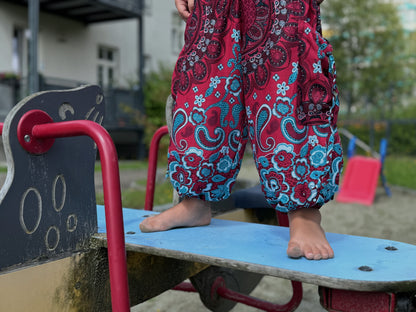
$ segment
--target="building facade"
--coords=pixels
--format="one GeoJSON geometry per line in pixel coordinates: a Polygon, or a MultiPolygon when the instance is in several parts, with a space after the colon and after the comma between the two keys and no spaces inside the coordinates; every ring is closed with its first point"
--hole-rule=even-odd
{"type": "MultiPolygon", "coordinates": [[[[184,22],[179,18],[173,1],[146,1],[143,5],[143,38],[140,38],[140,30],[138,18],[128,18],[112,21],[87,24],[76,20],[40,10],[39,19],[38,50],[38,69],[40,74],[46,78],[91,83],[97,83],[104,87],[110,84],[119,87],[130,87],[131,83],[140,79],[139,74],[140,61],[139,49],[140,41],[143,42],[143,53],[144,61],[142,65],[144,72],[157,70],[160,63],[172,66],[182,46],[184,29],[184,22]]],[[[2,0],[0,4],[0,38],[1,42],[0,75],[26,77],[28,73],[28,38],[30,34],[28,22],[28,11],[27,7],[2,0]]]]}

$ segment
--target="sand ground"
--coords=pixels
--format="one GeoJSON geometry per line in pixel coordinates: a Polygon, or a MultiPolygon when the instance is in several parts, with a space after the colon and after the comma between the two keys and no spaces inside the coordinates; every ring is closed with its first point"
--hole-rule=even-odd
{"type": "MultiPolygon", "coordinates": [[[[324,206],[321,210],[323,217],[323,226],[326,231],[340,233],[383,238],[416,244],[416,232],[415,228],[416,220],[416,192],[391,187],[392,196],[388,197],[383,188],[378,187],[374,204],[370,206],[365,206],[358,204],[346,204],[333,201],[324,206]]],[[[210,311],[200,302],[198,294],[173,291],[168,291],[131,309],[135,312],[162,312],[169,311],[173,312],[186,311],[197,312],[210,311]]],[[[276,303],[285,303],[291,297],[291,289],[289,281],[271,277],[264,277],[251,295],[276,303]]],[[[297,311],[308,312],[326,311],[320,306],[317,285],[303,284],[304,298],[297,311]]],[[[255,168],[246,161],[239,175],[239,179],[254,183],[258,182],[255,168]]],[[[128,171],[121,171],[122,187],[127,187],[133,183],[140,173],[128,171]]],[[[261,311],[238,303],[231,311],[246,312],[261,311]]]]}

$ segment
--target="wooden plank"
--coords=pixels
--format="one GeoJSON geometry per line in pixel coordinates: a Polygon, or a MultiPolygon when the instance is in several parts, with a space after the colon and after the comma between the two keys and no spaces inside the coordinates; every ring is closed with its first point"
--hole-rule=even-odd
{"type": "MultiPolygon", "coordinates": [[[[213,219],[211,225],[202,227],[190,228],[180,228],[164,232],[150,233],[140,233],[139,224],[146,216],[155,213],[147,211],[130,209],[123,209],[126,237],[126,248],[131,251],[215,265],[319,285],[333,288],[363,291],[407,291],[416,289],[416,272],[414,262],[416,258],[416,246],[395,241],[331,233],[327,233],[327,237],[335,252],[335,258],[323,261],[311,261],[304,258],[298,259],[291,259],[285,254],[289,237],[288,228],[268,225],[213,219]],[[371,271],[359,269],[370,267],[371,271]]],[[[98,233],[105,233],[105,223],[104,210],[103,206],[97,206],[98,224],[98,233]]],[[[99,240],[105,240],[105,235],[99,234],[94,237],[99,240]]]]}

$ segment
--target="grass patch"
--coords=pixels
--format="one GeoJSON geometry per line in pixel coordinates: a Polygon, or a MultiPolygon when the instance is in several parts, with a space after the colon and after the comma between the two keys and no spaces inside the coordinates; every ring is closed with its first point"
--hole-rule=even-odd
{"type": "MultiPolygon", "coordinates": [[[[144,208],[146,192],[145,189],[146,184],[146,180],[138,180],[136,184],[143,186],[143,188],[137,189],[128,189],[122,191],[122,201],[123,207],[138,209],[142,209],[144,208]]],[[[167,180],[162,183],[156,184],[155,189],[155,194],[153,204],[155,206],[172,203],[173,199],[173,189],[170,181],[167,180]]],[[[96,198],[97,204],[103,205],[104,201],[103,194],[99,193],[100,194],[96,194],[96,198]]]]}
{"type": "MultiPolygon", "coordinates": [[[[144,170],[148,168],[148,162],[147,160],[143,160],[139,161],[135,160],[136,161],[119,161],[118,166],[119,164],[119,170],[144,170]]],[[[101,171],[101,164],[99,160],[95,164],[95,171],[97,172],[101,171]]],[[[164,162],[158,162],[158,166],[161,166],[166,165],[166,161],[164,162]]]]}
{"type": "MultiPolygon", "coordinates": [[[[123,206],[131,208],[142,209],[144,208],[145,198],[146,193],[145,190],[127,190],[122,193],[122,198],[123,206]]],[[[153,205],[156,206],[165,204],[172,203],[173,189],[169,180],[155,186],[155,193],[153,205]]]]}
{"type": "MultiPolygon", "coordinates": [[[[147,179],[140,179],[136,181],[137,188],[126,189],[122,190],[122,201],[123,207],[139,209],[143,209],[145,204],[146,188],[147,179]]],[[[157,183],[155,187],[154,206],[171,203],[173,199],[173,190],[170,181],[166,180],[161,183],[157,183]]],[[[120,172],[128,170],[138,170],[147,172],[148,166],[148,161],[146,160],[136,161],[138,160],[130,161],[122,160],[118,163],[120,172]]],[[[104,205],[104,197],[102,192],[95,195],[97,204],[104,205]]],[[[167,160],[163,159],[158,161],[158,167],[167,167],[167,160]]],[[[101,164],[98,160],[95,165],[95,172],[101,172],[101,164]]]]}
{"type": "Polygon", "coordinates": [[[395,156],[393,155],[386,158],[384,166],[384,171],[387,181],[388,185],[394,185],[408,188],[412,189],[416,189],[416,159],[412,157],[400,156],[395,156]]]}

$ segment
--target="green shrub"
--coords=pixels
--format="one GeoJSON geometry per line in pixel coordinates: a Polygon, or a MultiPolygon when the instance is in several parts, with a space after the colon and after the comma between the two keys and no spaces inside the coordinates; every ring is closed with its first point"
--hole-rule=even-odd
{"type": "MultiPolygon", "coordinates": [[[[412,119],[395,119],[371,122],[367,120],[353,121],[347,121],[339,122],[339,127],[345,128],[358,138],[378,152],[380,147],[380,141],[384,138],[388,140],[388,154],[408,156],[416,156],[416,118],[412,119]]],[[[348,145],[348,140],[343,137],[343,147],[345,151],[348,145]]],[[[362,153],[358,148],[357,153],[362,153]]]]}
{"type": "MultiPolygon", "coordinates": [[[[168,66],[161,65],[158,71],[149,73],[146,77],[144,88],[144,104],[146,112],[145,131],[145,144],[149,147],[151,139],[153,135],[159,127],[166,125],[165,108],[167,99],[171,92],[171,85],[172,69],[167,67],[168,66]]],[[[167,149],[169,141],[167,138],[163,138],[160,143],[159,155],[166,157],[167,149]]]]}

